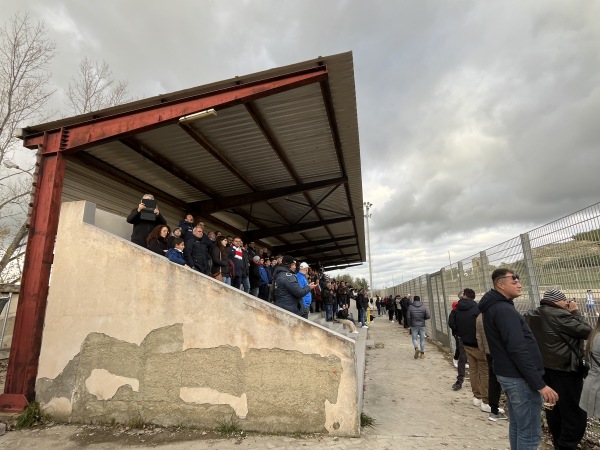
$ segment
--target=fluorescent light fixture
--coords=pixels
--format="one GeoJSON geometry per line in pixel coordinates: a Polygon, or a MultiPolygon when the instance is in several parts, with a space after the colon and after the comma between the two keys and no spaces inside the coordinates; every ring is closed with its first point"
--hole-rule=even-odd
{"type": "Polygon", "coordinates": [[[187,123],[191,122],[208,117],[215,116],[217,116],[217,113],[213,108],[195,113],[188,115],[179,118],[179,123],[187,123]]]}

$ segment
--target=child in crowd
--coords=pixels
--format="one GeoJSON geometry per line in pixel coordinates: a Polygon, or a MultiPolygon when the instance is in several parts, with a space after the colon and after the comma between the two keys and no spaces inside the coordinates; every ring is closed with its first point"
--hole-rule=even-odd
{"type": "Polygon", "coordinates": [[[173,231],[171,236],[168,237],[168,248],[170,249],[174,248],[174,243],[173,243],[175,238],[179,238],[181,237],[182,231],[180,227],[176,227],[173,231]]]}
{"type": "Polygon", "coordinates": [[[166,254],[166,257],[171,261],[178,264],[183,265],[185,264],[185,260],[183,255],[183,251],[185,246],[184,241],[181,237],[174,237],[173,242],[174,248],[169,249],[166,254]]]}

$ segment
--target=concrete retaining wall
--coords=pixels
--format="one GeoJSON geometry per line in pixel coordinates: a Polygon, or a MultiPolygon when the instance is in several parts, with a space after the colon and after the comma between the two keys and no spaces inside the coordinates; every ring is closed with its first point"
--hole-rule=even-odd
{"type": "Polygon", "coordinates": [[[163,425],[214,427],[236,415],[242,429],[268,432],[321,432],[339,435],[358,435],[360,426],[357,389],[355,343],[351,340],[191,270],[180,266],[94,226],[95,205],[84,202],[70,202],[62,205],[48,300],[36,391],[43,408],[59,420],[79,422],[127,422],[133,419],[163,425]]]}

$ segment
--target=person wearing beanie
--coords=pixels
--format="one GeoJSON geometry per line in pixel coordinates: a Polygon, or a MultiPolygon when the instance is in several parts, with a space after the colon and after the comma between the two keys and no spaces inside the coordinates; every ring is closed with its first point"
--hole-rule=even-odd
{"type": "Polygon", "coordinates": [[[182,232],[181,228],[177,227],[173,229],[171,236],[169,236],[167,240],[168,242],[168,247],[169,249],[174,248],[175,244],[174,243],[174,239],[177,238],[182,238],[182,232]]]}
{"type": "Polygon", "coordinates": [[[584,436],[587,423],[587,413],[579,407],[584,375],[580,372],[579,361],[584,353],[584,342],[591,333],[591,327],[580,312],[576,301],[567,299],[564,293],[556,289],[550,289],[545,292],[539,307],[525,314],[524,316],[536,339],[542,358],[545,372],[543,378],[547,385],[558,393],[560,400],[553,408],[545,411],[549,429],[556,449],[576,449],[584,436]]]}
{"type": "Polygon", "coordinates": [[[303,297],[308,294],[317,285],[312,282],[305,287],[301,287],[298,281],[297,275],[295,273],[296,263],[293,257],[289,255],[282,256],[280,265],[276,266],[273,277],[274,289],[275,305],[295,314],[301,315],[303,308],[303,297]]]}

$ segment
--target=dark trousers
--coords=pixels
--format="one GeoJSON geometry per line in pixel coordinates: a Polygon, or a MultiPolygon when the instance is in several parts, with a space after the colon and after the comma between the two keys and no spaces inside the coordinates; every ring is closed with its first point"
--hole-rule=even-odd
{"type": "Polygon", "coordinates": [[[394,310],[392,309],[388,311],[389,320],[392,321],[394,318],[394,310]]]}
{"type": "Polygon", "coordinates": [[[462,384],[464,380],[465,376],[465,372],[467,360],[467,356],[462,341],[458,336],[455,336],[456,350],[455,354],[458,353],[456,358],[458,360],[457,375],[457,383],[462,384]]]}
{"type": "Polygon", "coordinates": [[[407,322],[407,309],[405,308],[403,308],[401,309],[404,320],[404,328],[409,328],[409,326],[407,322]]]}
{"type": "Polygon", "coordinates": [[[501,392],[501,387],[493,370],[492,359],[491,354],[486,354],[486,356],[488,367],[488,399],[492,414],[498,414],[499,403],[501,392]]]}
{"type": "Polygon", "coordinates": [[[546,417],[549,429],[553,438],[554,449],[567,450],[576,449],[583,437],[585,432],[587,421],[587,413],[579,407],[579,403],[583,385],[583,380],[580,375],[575,372],[567,372],[554,370],[545,368],[545,373],[543,377],[546,384],[556,391],[559,397],[559,400],[552,410],[546,410],[546,417]]]}

